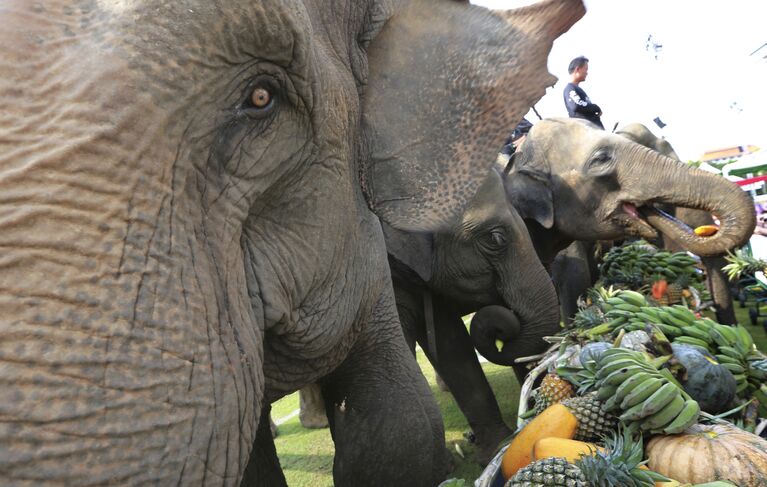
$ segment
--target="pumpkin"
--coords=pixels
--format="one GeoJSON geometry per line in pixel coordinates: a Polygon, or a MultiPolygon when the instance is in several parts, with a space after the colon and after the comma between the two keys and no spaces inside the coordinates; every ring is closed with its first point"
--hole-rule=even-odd
{"type": "Polygon", "coordinates": [[[723,424],[703,425],[697,423],[678,435],[661,435],[653,437],[647,444],[646,453],[649,469],[681,482],[700,483],[727,480],[741,487],[767,487],[767,440],[761,438],[731,425],[723,424]]]}
{"type": "Polygon", "coordinates": [[[551,437],[539,439],[534,445],[533,450],[532,461],[540,460],[544,458],[553,457],[565,458],[568,462],[572,463],[584,455],[592,455],[598,451],[603,451],[603,449],[596,446],[596,444],[570,439],[551,437]]]}
{"type": "Polygon", "coordinates": [[[533,448],[536,442],[543,438],[554,437],[571,439],[575,436],[578,420],[561,402],[548,407],[523,427],[513,439],[503,456],[501,464],[502,472],[505,479],[509,479],[520,469],[531,463],[533,448]]]}
{"type": "Polygon", "coordinates": [[[707,413],[716,414],[728,410],[729,405],[736,395],[737,383],[732,373],[723,366],[709,353],[698,347],[679,344],[671,344],[675,358],[685,367],[686,373],[678,380],[687,393],[698,402],[701,409],[707,413]]]}

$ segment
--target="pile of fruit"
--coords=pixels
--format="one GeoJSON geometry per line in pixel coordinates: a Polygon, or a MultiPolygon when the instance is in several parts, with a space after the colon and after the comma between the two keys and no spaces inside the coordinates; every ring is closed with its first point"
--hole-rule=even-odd
{"type": "Polygon", "coordinates": [[[520,409],[522,424],[499,459],[506,487],[569,486],[624,486],[737,485],[743,487],[767,487],[767,441],[753,432],[764,426],[758,423],[758,412],[767,406],[767,357],[757,350],[750,335],[742,326],[730,327],[700,316],[683,305],[664,306],[634,290],[594,288],[572,325],[551,341],[557,344],[540,358],[523,387],[520,409]],[[537,388],[532,387],[541,374],[545,375],[537,388]]]}
{"type": "Polygon", "coordinates": [[[673,253],[665,250],[661,250],[645,241],[640,240],[611,248],[605,255],[600,270],[603,286],[641,290],[646,289],[651,290],[653,300],[662,305],[682,303],[695,307],[700,303],[699,295],[704,291],[704,275],[696,266],[697,260],[684,252],[673,253]]]}

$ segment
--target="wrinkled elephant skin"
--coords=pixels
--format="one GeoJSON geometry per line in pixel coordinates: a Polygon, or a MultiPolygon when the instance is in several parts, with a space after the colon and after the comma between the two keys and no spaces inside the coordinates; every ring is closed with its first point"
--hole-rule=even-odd
{"type": "Polygon", "coordinates": [[[551,80],[544,67],[552,40],[584,13],[580,0],[550,1],[514,17],[453,1],[299,0],[152,2],[31,2],[8,0],[0,13],[0,257],[0,381],[0,473],[8,485],[205,485],[284,484],[268,425],[269,403],[311,382],[323,380],[336,449],[335,485],[435,485],[445,474],[443,425],[436,404],[406,344],[397,316],[381,227],[371,207],[396,226],[434,230],[459,214],[486,175],[472,161],[491,161],[504,133],[495,127],[513,125],[551,80]],[[399,152],[388,125],[401,122],[365,116],[377,103],[364,97],[373,90],[396,95],[397,66],[374,52],[395,54],[401,46],[376,45],[377,35],[427,7],[440,31],[411,39],[432,57],[420,61],[429,79],[410,76],[399,97],[418,92],[434,118],[406,120],[403,128],[417,140],[477,140],[436,154],[399,152]],[[393,202],[402,178],[423,189],[423,198],[393,202]],[[427,91],[437,76],[462,80],[455,90],[427,91]],[[451,54],[466,58],[466,63],[446,63],[451,54]],[[444,41],[456,32],[461,45],[444,41]],[[499,62],[471,64],[488,56],[499,62]],[[515,108],[495,114],[493,106],[515,108]]]}

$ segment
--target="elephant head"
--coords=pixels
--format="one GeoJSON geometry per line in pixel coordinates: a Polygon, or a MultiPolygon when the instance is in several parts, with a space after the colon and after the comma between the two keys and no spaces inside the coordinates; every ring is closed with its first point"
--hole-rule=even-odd
{"type": "Polygon", "coordinates": [[[514,156],[507,170],[507,191],[510,199],[523,217],[535,221],[539,228],[552,230],[569,240],[608,240],[630,235],[652,238],[660,231],[686,249],[701,256],[719,255],[748,241],[755,224],[753,205],[749,197],[734,184],[718,176],[691,167],[622,136],[608,133],[578,119],[547,119],[537,123],[531,130],[524,144],[514,156]],[[716,236],[704,237],[695,235],[690,228],[658,209],[660,205],[703,210],[719,219],[721,227],[716,236]]]}
{"type": "Polygon", "coordinates": [[[552,80],[545,70],[546,53],[554,37],[584,13],[580,0],[560,0],[501,16],[468,4],[443,0],[299,0],[151,2],[30,2],[9,0],[0,13],[0,241],[3,250],[0,272],[0,381],[0,453],[4,481],[13,484],[239,484],[251,454],[261,410],[273,400],[321,377],[332,377],[347,408],[336,419],[337,484],[374,477],[380,482],[433,484],[440,474],[439,450],[444,441],[437,407],[406,348],[397,322],[380,223],[370,208],[399,226],[435,228],[459,212],[485,176],[470,160],[490,161],[503,136],[489,121],[500,115],[503,126],[518,118],[552,80]],[[404,426],[424,458],[407,455],[395,433],[404,426]],[[430,111],[417,118],[386,118],[397,104],[430,111]],[[421,144],[398,145],[392,125],[399,125],[421,144]],[[389,381],[359,384],[374,363],[389,381]],[[409,414],[391,414],[371,406],[383,398],[409,414]],[[465,140],[429,154],[430,141],[465,140]],[[363,455],[385,456],[399,471],[366,460],[363,455]],[[357,431],[367,431],[369,443],[355,446],[357,431]],[[394,383],[413,401],[398,401],[394,383]],[[430,16],[420,24],[412,16],[425,10],[430,16]],[[530,82],[536,90],[516,93],[530,82]]]}
{"type": "Polygon", "coordinates": [[[384,227],[387,249],[394,265],[402,265],[417,274],[429,289],[453,304],[462,316],[487,307],[500,307],[506,312],[503,319],[489,321],[480,326],[472,324],[471,337],[477,350],[494,363],[512,365],[515,358],[538,353],[545,344],[541,338],[559,331],[559,313],[557,297],[551,280],[537,256],[524,222],[517,212],[508,202],[500,175],[492,171],[461,215],[444,230],[431,233],[404,232],[384,227]],[[500,351],[496,345],[496,339],[504,342],[500,351]]]}

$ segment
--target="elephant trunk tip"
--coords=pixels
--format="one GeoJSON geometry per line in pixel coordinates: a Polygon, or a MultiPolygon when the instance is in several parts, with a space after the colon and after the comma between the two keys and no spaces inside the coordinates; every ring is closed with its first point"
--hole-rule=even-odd
{"type": "Polygon", "coordinates": [[[503,306],[494,305],[485,307],[476,312],[471,322],[470,335],[474,346],[481,355],[493,363],[504,365],[513,365],[515,354],[509,354],[507,347],[512,347],[510,343],[521,334],[521,325],[519,319],[513,311],[503,306]],[[504,344],[500,347],[497,344],[498,340],[504,344]]]}

